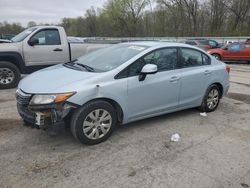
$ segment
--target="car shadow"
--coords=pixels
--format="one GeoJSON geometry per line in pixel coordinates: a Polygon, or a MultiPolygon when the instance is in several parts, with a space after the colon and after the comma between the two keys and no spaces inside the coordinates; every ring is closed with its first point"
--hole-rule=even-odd
{"type": "Polygon", "coordinates": [[[181,118],[185,116],[187,116],[197,113],[195,114],[200,113],[197,108],[190,108],[192,109],[188,109],[180,111],[170,113],[157,116],[140,120],[133,122],[125,124],[118,125],[117,128],[118,131],[128,131],[131,129],[136,129],[139,127],[143,127],[145,128],[151,126],[155,122],[164,122],[168,120],[169,121],[181,118]]]}
{"type": "MultiPolygon", "coordinates": [[[[149,127],[152,127],[154,123],[161,123],[163,124],[159,126],[165,126],[164,122],[167,121],[176,120],[183,117],[188,116],[199,113],[199,111],[195,108],[191,109],[189,109],[171,113],[166,114],[149,118],[141,120],[136,121],[131,123],[117,125],[116,129],[114,131],[113,135],[119,134],[121,136],[126,133],[129,132],[137,131],[137,130],[142,128],[145,129],[149,127]]],[[[76,143],[83,145],[85,144],[82,144],[74,138],[70,131],[70,128],[62,129],[55,135],[51,135],[47,133],[48,137],[46,138],[54,142],[64,142],[77,144],[76,143]]],[[[111,143],[112,141],[112,136],[108,139],[111,143]]],[[[46,142],[44,137],[42,140],[46,142]]],[[[41,136],[45,136],[43,132],[43,135],[39,135],[41,136]]],[[[38,130],[41,131],[43,130],[38,130]]]]}

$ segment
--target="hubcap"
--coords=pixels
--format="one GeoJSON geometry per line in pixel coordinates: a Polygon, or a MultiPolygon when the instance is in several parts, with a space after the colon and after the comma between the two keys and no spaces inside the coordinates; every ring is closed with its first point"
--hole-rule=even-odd
{"type": "Polygon", "coordinates": [[[8,84],[12,82],[13,82],[14,78],[14,73],[11,69],[7,68],[0,68],[0,83],[3,84],[8,84]]]}
{"type": "Polygon", "coordinates": [[[88,114],[85,119],[83,123],[83,131],[86,136],[90,139],[95,140],[104,137],[109,131],[111,127],[112,122],[112,118],[110,113],[107,111],[103,109],[96,109],[88,114]]]}
{"type": "Polygon", "coordinates": [[[207,105],[209,109],[213,109],[217,106],[219,99],[219,93],[217,89],[213,89],[209,92],[207,100],[207,105]]]}

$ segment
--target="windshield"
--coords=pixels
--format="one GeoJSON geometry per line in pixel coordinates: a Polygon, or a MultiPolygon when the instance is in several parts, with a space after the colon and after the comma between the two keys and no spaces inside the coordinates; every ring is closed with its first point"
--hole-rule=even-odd
{"type": "Polygon", "coordinates": [[[25,30],[17,35],[13,38],[10,40],[13,42],[21,42],[22,41],[30,34],[35,30],[38,28],[34,27],[32,28],[30,28],[25,30]]]}
{"type": "Polygon", "coordinates": [[[93,52],[87,55],[81,57],[77,59],[76,63],[81,64],[83,64],[93,68],[93,69],[98,70],[104,72],[112,70],[121,65],[141,52],[147,48],[147,46],[138,45],[130,44],[118,44],[110,47],[104,48],[93,52]]]}

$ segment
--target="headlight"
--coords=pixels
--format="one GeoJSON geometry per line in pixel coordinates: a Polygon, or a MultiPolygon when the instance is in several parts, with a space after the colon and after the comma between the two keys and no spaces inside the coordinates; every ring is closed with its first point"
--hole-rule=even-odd
{"type": "Polygon", "coordinates": [[[30,102],[30,105],[36,105],[45,104],[58,103],[66,101],[66,100],[74,94],[74,92],[70,92],[72,93],[55,94],[38,94],[33,96],[30,102]]]}

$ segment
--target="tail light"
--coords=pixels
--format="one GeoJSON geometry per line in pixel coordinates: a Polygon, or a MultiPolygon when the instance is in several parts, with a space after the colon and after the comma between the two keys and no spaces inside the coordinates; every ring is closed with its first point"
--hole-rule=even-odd
{"type": "Polygon", "coordinates": [[[229,74],[230,72],[230,66],[228,65],[226,65],[226,70],[229,74]]]}

